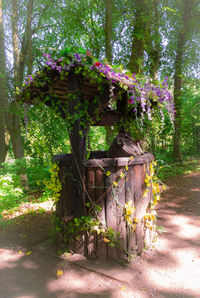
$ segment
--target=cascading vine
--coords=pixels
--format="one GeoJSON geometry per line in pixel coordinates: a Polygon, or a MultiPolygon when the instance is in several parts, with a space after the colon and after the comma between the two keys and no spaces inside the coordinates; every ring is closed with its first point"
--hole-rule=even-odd
{"type": "MultiPolygon", "coordinates": [[[[145,116],[151,121],[156,111],[160,112],[162,125],[164,122],[164,114],[163,110],[167,111],[170,119],[173,125],[175,111],[174,110],[174,105],[172,95],[168,90],[167,77],[161,82],[152,80],[146,77],[142,77],[136,74],[132,74],[130,71],[122,69],[122,67],[112,66],[99,61],[91,56],[91,55],[88,51],[81,49],[76,51],[72,48],[65,48],[58,53],[57,57],[44,53],[44,57],[47,59],[46,64],[47,68],[51,69],[58,72],[62,78],[66,77],[71,69],[77,74],[81,74],[82,76],[96,79],[100,82],[109,82],[110,86],[110,89],[114,90],[115,88],[120,87],[122,91],[126,91],[128,96],[128,109],[133,112],[137,117],[138,113],[142,124],[145,116]]],[[[33,76],[29,75],[26,79],[25,85],[30,85],[39,84],[38,80],[41,78],[44,82],[45,71],[44,73],[38,72],[33,76]]],[[[114,101],[114,92],[110,99],[110,102],[114,101]]]]}

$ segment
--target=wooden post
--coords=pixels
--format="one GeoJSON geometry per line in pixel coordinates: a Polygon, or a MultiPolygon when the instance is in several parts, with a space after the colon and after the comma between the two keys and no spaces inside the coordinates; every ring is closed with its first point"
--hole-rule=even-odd
{"type": "MultiPolygon", "coordinates": [[[[73,178],[75,182],[76,187],[75,188],[75,196],[70,199],[74,200],[75,208],[75,212],[74,216],[76,217],[85,215],[85,189],[83,185],[85,182],[85,168],[84,163],[86,159],[86,148],[87,126],[86,129],[80,121],[84,119],[77,119],[74,124],[69,133],[70,139],[71,147],[73,162],[73,178]]],[[[83,93],[82,95],[81,88],[80,77],[76,75],[71,71],[68,78],[68,89],[70,93],[77,97],[70,99],[69,106],[69,112],[72,116],[76,112],[77,104],[81,104],[80,107],[84,104],[83,97],[83,93]]]]}

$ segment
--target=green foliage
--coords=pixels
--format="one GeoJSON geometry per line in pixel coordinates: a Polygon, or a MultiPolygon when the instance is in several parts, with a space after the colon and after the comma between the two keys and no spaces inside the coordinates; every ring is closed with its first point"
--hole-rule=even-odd
{"type": "MultiPolygon", "coordinates": [[[[89,140],[88,145],[88,149],[92,151],[99,150],[107,150],[108,148],[108,144],[106,142],[106,132],[105,127],[96,127],[92,126],[89,131],[88,138],[89,140]]],[[[115,135],[115,133],[112,133],[114,134],[113,139],[115,135]]]]}
{"type": "Polygon", "coordinates": [[[164,181],[172,177],[179,175],[184,175],[189,174],[195,172],[199,172],[200,170],[200,160],[199,158],[191,157],[185,157],[185,159],[183,162],[179,163],[175,162],[171,162],[169,163],[167,159],[163,162],[162,160],[158,161],[159,166],[160,164],[160,169],[158,173],[158,177],[162,180],[164,181]]]}
{"type": "Polygon", "coordinates": [[[50,193],[45,189],[45,185],[44,181],[50,179],[49,166],[40,163],[37,159],[30,159],[12,160],[1,164],[0,171],[0,213],[5,210],[11,212],[16,207],[25,202],[29,201],[29,194],[39,193],[40,197],[36,201],[41,201],[48,200],[50,193]],[[24,175],[24,171],[28,178],[29,190],[24,189],[21,183],[21,179],[20,175],[24,175]]]}
{"type": "Polygon", "coordinates": [[[109,240],[108,245],[108,246],[112,248],[114,247],[118,247],[120,246],[120,242],[119,240],[120,236],[120,232],[117,233],[110,227],[109,226],[105,234],[106,239],[108,239],[109,240]]]}
{"type": "Polygon", "coordinates": [[[186,79],[182,93],[182,116],[181,137],[182,141],[181,146],[181,150],[184,154],[191,155],[196,155],[200,154],[200,98],[200,84],[199,80],[190,80],[186,79]]]}
{"type": "Polygon", "coordinates": [[[58,115],[51,109],[42,104],[35,106],[29,108],[27,116],[28,118],[26,123],[23,128],[22,133],[24,141],[24,147],[26,156],[30,156],[38,159],[42,162],[51,160],[52,156],[63,152],[68,153],[70,150],[70,144],[66,124],[62,118],[58,115]]]}
{"type": "Polygon", "coordinates": [[[24,195],[24,191],[20,185],[19,177],[15,174],[11,175],[12,174],[9,174],[5,175],[0,175],[0,220],[1,218],[1,212],[5,210],[11,209],[19,205],[23,200],[24,195]]]}

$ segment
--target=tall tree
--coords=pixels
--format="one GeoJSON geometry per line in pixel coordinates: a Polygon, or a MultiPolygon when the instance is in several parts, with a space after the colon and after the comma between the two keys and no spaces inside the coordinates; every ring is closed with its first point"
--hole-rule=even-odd
{"type": "Polygon", "coordinates": [[[24,154],[21,137],[20,130],[20,126],[19,109],[18,105],[15,100],[15,96],[16,88],[19,88],[20,83],[19,78],[20,55],[19,47],[18,45],[19,41],[18,34],[18,1],[16,0],[12,0],[12,42],[13,46],[14,68],[14,99],[12,103],[12,122],[9,128],[9,133],[10,133],[13,150],[13,152],[16,158],[23,158],[24,154]]]}
{"type": "Polygon", "coordinates": [[[105,15],[105,50],[106,58],[111,65],[112,63],[112,17],[113,1],[111,0],[105,0],[105,6],[106,10],[105,15]]]}
{"type": "Polygon", "coordinates": [[[4,32],[3,21],[2,4],[2,0],[0,0],[0,162],[4,162],[6,157],[8,147],[7,146],[5,138],[6,134],[5,123],[5,119],[4,115],[5,109],[5,104],[4,104],[7,100],[7,94],[6,89],[7,91],[6,76],[6,63],[5,53],[4,32]]]}
{"type": "Polygon", "coordinates": [[[27,16],[27,45],[28,63],[28,74],[30,74],[32,73],[33,65],[33,54],[32,37],[32,30],[31,26],[32,22],[32,16],[34,0],[30,0],[28,3],[27,16]]]}
{"type": "MultiPolygon", "coordinates": [[[[105,24],[104,28],[105,36],[105,55],[107,60],[109,64],[112,64],[112,17],[113,1],[111,0],[105,0],[105,24]]],[[[111,127],[106,127],[106,140],[107,144],[110,144],[113,138],[113,132],[111,127]]]]}
{"type": "Polygon", "coordinates": [[[149,65],[149,74],[151,78],[156,79],[158,78],[158,72],[160,65],[161,54],[162,50],[162,46],[161,44],[162,40],[160,30],[161,21],[162,17],[160,10],[159,3],[161,2],[158,0],[152,0],[151,2],[151,9],[149,9],[149,16],[147,22],[147,28],[146,32],[147,34],[145,40],[145,45],[146,43],[145,49],[148,55],[149,65]]]}
{"type": "Polygon", "coordinates": [[[184,60],[184,52],[186,43],[188,39],[188,34],[192,33],[191,32],[192,26],[191,28],[192,20],[192,12],[194,7],[195,1],[196,0],[183,0],[183,7],[181,23],[177,38],[177,44],[175,61],[174,68],[174,90],[175,116],[175,121],[174,144],[174,156],[177,161],[181,161],[181,153],[180,148],[181,136],[180,132],[181,124],[181,96],[182,84],[183,66],[185,61],[184,60]]]}
{"type": "Polygon", "coordinates": [[[129,67],[131,71],[131,72],[138,73],[142,72],[144,57],[145,40],[146,32],[147,5],[147,1],[145,0],[135,0],[134,3],[135,7],[134,8],[134,20],[132,38],[131,57],[130,55],[129,67]]]}

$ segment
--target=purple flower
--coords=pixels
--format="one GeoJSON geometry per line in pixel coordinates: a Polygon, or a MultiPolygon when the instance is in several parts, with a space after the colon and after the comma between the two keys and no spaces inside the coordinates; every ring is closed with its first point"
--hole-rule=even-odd
{"type": "Polygon", "coordinates": [[[62,66],[57,66],[57,68],[56,68],[59,73],[62,71],[62,66]]]}
{"type": "Polygon", "coordinates": [[[51,54],[42,53],[44,54],[42,55],[49,59],[50,57],[51,59],[51,54]]]}

